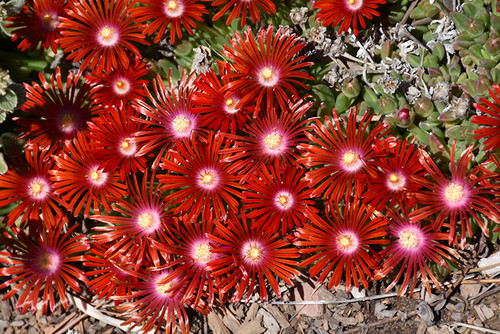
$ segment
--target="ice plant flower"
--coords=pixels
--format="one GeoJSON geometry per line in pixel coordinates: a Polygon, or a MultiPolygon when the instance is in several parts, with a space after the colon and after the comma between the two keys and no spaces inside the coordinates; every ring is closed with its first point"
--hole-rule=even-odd
{"type": "Polygon", "coordinates": [[[129,319],[121,324],[125,326],[134,323],[130,328],[131,329],[142,323],[142,332],[148,332],[154,329],[155,334],[160,331],[163,321],[166,321],[165,334],[173,334],[177,333],[177,322],[176,317],[178,318],[181,334],[189,334],[189,319],[185,311],[184,301],[185,285],[177,290],[175,294],[171,294],[171,286],[175,285],[180,278],[176,279],[169,283],[162,282],[171,272],[167,270],[159,271],[147,271],[143,269],[139,269],[129,272],[139,280],[135,283],[127,284],[133,291],[131,295],[116,295],[115,298],[120,299],[126,298],[131,301],[122,304],[115,309],[129,319]]]}
{"type": "Polygon", "coordinates": [[[257,219],[253,226],[268,230],[272,233],[280,231],[280,235],[285,235],[289,229],[302,226],[306,219],[304,215],[305,209],[309,206],[315,213],[317,210],[314,206],[314,202],[311,198],[312,189],[306,189],[307,185],[300,181],[306,171],[302,168],[298,169],[288,164],[282,167],[278,160],[274,160],[276,162],[268,167],[264,166],[258,173],[253,175],[246,185],[242,200],[244,204],[243,209],[248,211],[248,217],[257,219]]]}
{"type": "Polygon", "coordinates": [[[57,39],[61,37],[59,24],[62,16],[65,16],[65,0],[38,0],[36,1],[27,1],[19,14],[8,18],[11,23],[7,24],[6,27],[12,29],[12,41],[22,40],[17,47],[23,51],[28,50],[33,51],[40,45],[40,52],[44,49],[50,49],[56,54],[58,45],[57,39]]]}
{"type": "Polygon", "coordinates": [[[164,201],[173,207],[172,211],[174,215],[183,214],[189,214],[192,221],[199,216],[204,220],[215,218],[222,221],[226,215],[228,209],[235,211],[239,204],[238,200],[241,196],[241,187],[239,183],[241,177],[235,176],[228,172],[229,165],[222,162],[224,156],[218,153],[225,141],[223,137],[215,135],[211,132],[208,136],[208,143],[200,143],[195,140],[178,142],[175,150],[170,150],[167,155],[161,162],[160,167],[168,173],[158,175],[162,190],[167,191],[175,190],[165,197],[164,201]]]}
{"type": "Polygon", "coordinates": [[[359,25],[364,29],[366,26],[365,18],[372,20],[374,16],[378,16],[381,14],[376,10],[378,6],[386,3],[386,0],[319,0],[314,3],[313,7],[319,9],[319,13],[317,15],[317,19],[325,26],[329,26],[330,24],[334,27],[340,24],[340,27],[338,33],[346,32],[352,27],[354,35],[358,35],[359,30],[358,29],[359,25]]]}
{"type": "Polygon", "coordinates": [[[85,76],[85,80],[92,86],[91,93],[95,103],[107,106],[114,106],[120,108],[128,103],[135,103],[137,100],[144,99],[145,95],[144,85],[149,81],[143,78],[148,74],[148,65],[140,59],[133,57],[128,66],[121,66],[110,71],[102,70],[93,70],[90,74],[85,76]]]}
{"type": "Polygon", "coordinates": [[[415,203],[408,195],[416,192],[420,189],[420,185],[413,180],[413,176],[424,176],[424,170],[419,160],[419,156],[415,146],[407,143],[406,139],[404,140],[397,140],[394,147],[389,148],[389,153],[387,156],[375,159],[373,165],[379,168],[376,177],[369,177],[367,181],[368,185],[363,193],[363,201],[377,208],[377,210],[383,210],[389,202],[392,208],[397,204],[401,207],[412,207],[415,203]]]}
{"type": "Polygon", "coordinates": [[[381,252],[381,256],[385,259],[382,264],[382,268],[377,271],[375,275],[376,280],[384,278],[397,267],[400,266],[396,276],[390,285],[386,288],[385,293],[392,289],[397,284],[403,276],[403,281],[401,286],[398,291],[399,296],[404,295],[412,279],[412,285],[410,291],[409,298],[411,298],[418,281],[417,278],[419,272],[430,296],[431,288],[429,282],[429,277],[440,292],[439,283],[428,266],[429,263],[435,263],[445,268],[450,272],[449,266],[445,259],[454,263],[453,257],[458,257],[458,253],[453,249],[440,242],[448,238],[447,233],[437,232],[433,231],[432,225],[422,221],[411,223],[406,218],[402,218],[391,210],[388,213],[392,220],[388,227],[388,231],[389,237],[393,240],[389,246],[381,252]]]}
{"type": "Polygon", "coordinates": [[[165,226],[165,234],[169,238],[160,242],[152,240],[152,246],[159,251],[172,257],[172,259],[164,268],[160,266],[155,270],[161,270],[170,268],[170,272],[162,282],[171,285],[171,292],[183,287],[185,289],[184,300],[188,303],[195,309],[205,312],[214,305],[215,296],[218,291],[216,283],[216,279],[212,277],[207,269],[207,263],[217,258],[217,254],[210,252],[213,248],[214,244],[205,234],[215,234],[215,225],[213,220],[192,221],[184,218],[182,221],[176,220],[171,224],[165,226]],[[174,287],[172,281],[178,281],[174,287]]]}
{"type": "Polygon", "coordinates": [[[114,107],[110,107],[104,110],[99,117],[88,123],[90,130],[88,136],[90,140],[91,153],[100,164],[104,171],[109,172],[118,172],[123,182],[126,176],[146,169],[146,157],[138,154],[140,147],[135,141],[134,134],[142,129],[142,124],[130,118],[139,115],[132,106],[127,105],[119,109],[114,107]]]}
{"type": "Polygon", "coordinates": [[[80,83],[81,72],[75,73],[70,71],[64,83],[61,77],[61,69],[57,67],[54,76],[53,74],[48,82],[40,71],[39,76],[42,86],[34,82],[31,85],[23,84],[27,91],[27,102],[20,108],[29,115],[34,117],[24,118],[16,117],[12,118],[20,125],[21,139],[29,139],[34,145],[38,145],[43,148],[55,145],[60,148],[67,141],[75,138],[77,133],[85,131],[87,127],[86,123],[97,111],[96,107],[90,104],[90,86],[86,83],[80,83]]]}
{"type": "Polygon", "coordinates": [[[284,239],[259,226],[255,227],[254,220],[249,220],[242,210],[238,219],[234,215],[225,222],[216,221],[217,234],[207,234],[207,236],[217,244],[211,251],[218,256],[207,264],[212,276],[220,277],[220,285],[221,293],[227,293],[232,287],[236,290],[231,300],[232,302],[239,301],[246,292],[248,302],[252,296],[256,285],[259,287],[259,293],[261,301],[268,301],[267,287],[271,286],[276,296],[281,297],[277,277],[293,287],[292,279],[300,273],[293,267],[299,264],[295,259],[300,258],[296,248],[292,247],[290,243],[284,239]]]}
{"type": "Polygon", "coordinates": [[[486,146],[486,150],[496,151],[500,149],[500,88],[497,84],[493,84],[493,89],[488,90],[489,94],[493,100],[492,102],[484,98],[480,98],[479,103],[473,103],[474,107],[484,113],[483,115],[476,115],[472,117],[471,122],[482,126],[472,132],[475,134],[475,140],[486,138],[485,142],[486,146]]]}
{"type": "Polygon", "coordinates": [[[57,168],[50,171],[55,193],[61,198],[61,203],[76,217],[83,211],[84,217],[88,217],[91,207],[97,215],[100,213],[100,206],[104,207],[105,211],[110,212],[111,208],[110,203],[113,198],[120,198],[128,194],[127,187],[120,180],[119,174],[104,171],[101,162],[96,159],[90,152],[90,146],[87,137],[80,133],[74,141],[66,147],[66,149],[61,155],[53,156],[56,162],[57,168]]]}
{"type": "Polygon", "coordinates": [[[87,0],[69,1],[67,11],[67,17],[61,17],[61,32],[62,36],[58,41],[64,52],[69,54],[68,59],[74,62],[82,61],[81,68],[102,69],[108,72],[123,66],[127,66],[129,62],[128,52],[133,53],[138,58],[142,58],[140,51],[133,43],[148,44],[142,32],[142,25],[135,23],[130,12],[136,1],[120,0],[107,0],[101,1],[87,0]]]}
{"type": "Polygon", "coordinates": [[[388,222],[386,218],[374,212],[374,208],[367,207],[358,201],[346,203],[341,210],[337,204],[327,205],[327,217],[326,221],[307,207],[305,214],[310,221],[297,229],[295,246],[299,247],[299,253],[304,254],[305,259],[300,263],[300,267],[310,267],[308,272],[311,277],[318,276],[318,281],[322,283],[331,275],[328,285],[329,289],[339,284],[342,278],[345,278],[347,291],[350,291],[352,283],[358,288],[360,280],[364,287],[368,289],[368,280],[373,278],[373,270],[379,268],[381,258],[372,247],[376,245],[387,244],[388,240],[384,239],[386,233],[385,229],[388,222]]]}
{"type": "Polygon", "coordinates": [[[154,43],[158,43],[163,37],[166,31],[170,30],[170,40],[173,45],[176,38],[182,38],[182,33],[181,26],[183,26],[192,37],[194,28],[196,28],[196,21],[203,22],[202,16],[208,12],[204,5],[200,4],[198,0],[143,0],[139,2],[145,6],[136,7],[131,10],[135,20],[140,23],[149,22],[143,30],[143,33],[149,36],[155,34],[154,43]]]}
{"type": "Polygon", "coordinates": [[[7,172],[0,177],[0,207],[4,207],[15,202],[20,201],[12,211],[8,213],[6,222],[7,226],[11,226],[19,219],[23,227],[26,221],[40,225],[41,220],[40,213],[46,223],[55,221],[55,216],[62,215],[61,210],[57,204],[57,199],[54,193],[53,183],[50,179],[49,171],[53,168],[54,162],[51,158],[51,151],[48,149],[41,150],[37,145],[32,145],[31,149],[26,147],[24,157],[19,152],[11,157],[12,162],[7,172]]]}
{"type": "Polygon", "coordinates": [[[424,149],[420,151],[421,157],[420,161],[430,177],[414,177],[415,181],[424,187],[414,195],[419,207],[410,213],[411,223],[436,215],[433,226],[434,230],[438,230],[443,226],[445,219],[449,218],[449,243],[455,243],[457,239],[457,226],[460,221],[460,247],[465,247],[466,235],[472,236],[471,217],[479,226],[485,235],[488,235],[487,221],[481,218],[478,213],[500,224],[500,208],[492,199],[500,197],[500,192],[497,186],[483,181],[488,179],[492,173],[483,172],[480,176],[476,170],[468,171],[468,165],[472,158],[473,144],[467,148],[460,158],[458,164],[455,163],[455,140],[451,149],[451,178],[444,174],[424,149]]]}
{"type": "Polygon", "coordinates": [[[167,150],[177,141],[183,139],[189,139],[198,135],[200,130],[199,125],[199,115],[192,112],[193,104],[192,100],[193,90],[189,83],[191,77],[186,77],[186,71],[184,71],[181,78],[178,83],[178,87],[172,82],[170,70],[169,77],[169,87],[167,90],[159,74],[153,82],[154,96],[147,90],[147,95],[152,104],[151,105],[142,100],[138,100],[139,111],[146,118],[133,118],[138,122],[145,124],[144,128],[136,133],[136,141],[142,145],[139,154],[147,154],[159,148],[159,152],[155,152],[156,156],[152,166],[156,168],[159,161],[167,150]]]}
{"type": "Polygon", "coordinates": [[[335,110],[333,110],[333,122],[325,115],[324,125],[318,118],[306,134],[312,144],[301,144],[298,148],[304,151],[303,157],[297,160],[309,168],[318,167],[307,172],[304,180],[308,182],[310,188],[314,188],[313,196],[323,195],[323,198],[339,203],[343,197],[350,198],[354,186],[354,195],[359,196],[365,185],[368,176],[376,177],[377,169],[373,163],[373,159],[386,155],[382,147],[390,146],[390,141],[382,139],[390,129],[382,123],[369,130],[368,127],[373,116],[366,112],[358,125],[356,121],[358,112],[351,107],[346,124],[342,124],[335,110]],[[379,145],[379,149],[374,148],[379,145]]]}
{"type": "Polygon", "coordinates": [[[159,240],[160,236],[164,234],[162,222],[169,224],[171,219],[166,210],[166,203],[163,199],[163,194],[160,190],[158,184],[154,185],[155,174],[153,173],[150,178],[146,172],[140,184],[136,174],[128,178],[128,188],[130,195],[128,198],[121,197],[116,199],[113,205],[113,211],[121,215],[98,215],[92,216],[92,218],[109,225],[97,226],[92,228],[99,233],[91,237],[98,242],[113,242],[112,246],[106,251],[105,255],[111,260],[120,255],[126,257],[129,262],[141,264],[147,255],[151,259],[157,258],[156,252],[151,246],[151,239],[159,240]]]}
{"type": "Polygon", "coordinates": [[[249,26],[243,37],[237,31],[233,40],[230,41],[231,46],[224,46],[222,53],[229,58],[229,62],[232,72],[226,75],[229,81],[225,86],[228,97],[236,92],[241,98],[236,107],[248,105],[255,103],[254,118],[258,115],[261,109],[272,110],[276,99],[282,110],[286,109],[290,99],[298,99],[299,93],[296,86],[309,89],[302,81],[313,79],[310,75],[300,69],[312,65],[312,62],[304,62],[305,56],[296,56],[307,44],[299,42],[300,37],[291,32],[290,29],[280,28],[273,35],[273,28],[271,24],[267,29],[261,28],[256,39],[249,26]]]}
{"type": "Polygon", "coordinates": [[[10,291],[3,297],[4,301],[24,289],[15,307],[25,314],[30,307],[32,314],[36,312],[39,295],[43,289],[42,313],[47,314],[48,305],[53,313],[56,307],[56,292],[65,310],[69,308],[66,293],[67,288],[77,293],[81,292],[80,283],[88,284],[88,280],[80,269],[71,262],[81,262],[83,252],[87,251],[89,247],[85,239],[85,235],[72,235],[79,224],[74,224],[66,230],[66,219],[60,216],[53,222],[46,222],[45,225],[50,227],[41,229],[40,233],[34,236],[27,235],[21,230],[13,228],[16,237],[5,232],[1,238],[6,249],[0,252],[0,262],[3,266],[0,270],[0,276],[12,276],[0,285],[0,289],[11,287],[10,291]]]}
{"type": "Polygon", "coordinates": [[[280,116],[278,116],[278,110],[273,110],[264,116],[250,121],[245,126],[241,134],[236,134],[224,133],[223,136],[233,141],[232,147],[222,149],[220,153],[228,155],[224,158],[224,162],[230,163],[229,172],[242,175],[242,182],[247,181],[249,177],[266,164],[271,164],[278,160],[285,164],[289,164],[299,166],[296,161],[300,156],[300,152],[295,148],[300,144],[306,141],[305,132],[307,128],[306,124],[309,120],[301,120],[312,104],[311,102],[305,103],[301,100],[282,111],[280,116]]]}
{"type": "Polygon", "coordinates": [[[251,112],[250,108],[244,106],[236,107],[241,99],[241,94],[235,92],[226,97],[222,87],[230,82],[225,76],[228,72],[228,66],[219,65],[219,74],[222,80],[218,77],[214,70],[210,69],[205,73],[200,75],[194,83],[197,88],[194,92],[193,97],[193,112],[200,114],[199,125],[213,131],[230,132],[234,134],[237,130],[241,129],[243,125],[248,119],[247,114],[251,112]]]}
{"type": "Polygon", "coordinates": [[[247,16],[247,12],[249,12],[252,20],[255,23],[261,21],[260,10],[262,10],[268,14],[272,14],[276,13],[276,7],[274,3],[270,0],[215,0],[212,2],[212,6],[217,6],[224,5],[222,9],[213,16],[213,21],[217,20],[224,15],[227,11],[231,10],[226,22],[227,27],[231,24],[232,20],[238,17],[241,17],[241,27],[245,26],[247,16]]]}

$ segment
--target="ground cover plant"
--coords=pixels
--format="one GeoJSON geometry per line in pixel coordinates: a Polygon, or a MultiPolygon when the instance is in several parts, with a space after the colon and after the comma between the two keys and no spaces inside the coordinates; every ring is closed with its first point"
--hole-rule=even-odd
{"type": "Polygon", "coordinates": [[[377,280],[401,296],[411,296],[416,286],[439,292],[442,280],[465,263],[460,250],[482,238],[496,245],[500,234],[500,16],[495,0],[249,0],[78,0],[12,0],[0,2],[0,16],[3,37],[0,55],[0,118],[1,123],[0,188],[0,285],[7,299],[18,293],[19,312],[53,311],[57,302],[68,308],[68,297],[87,289],[95,300],[112,300],[125,325],[145,330],[189,333],[188,308],[204,314],[230,303],[281,298],[280,285],[293,286],[298,276],[315,278],[330,289],[342,282],[348,291],[353,287],[369,288],[377,280]]]}

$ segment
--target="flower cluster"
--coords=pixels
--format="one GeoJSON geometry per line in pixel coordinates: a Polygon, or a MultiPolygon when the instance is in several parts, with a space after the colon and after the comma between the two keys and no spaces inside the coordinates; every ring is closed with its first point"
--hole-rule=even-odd
{"type": "MultiPolygon", "coordinates": [[[[342,88],[332,109],[310,91],[319,87],[317,53],[310,51],[326,43],[322,28],[304,38],[293,27],[267,25],[257,30],[250,26],[234,33],[217,52],[220,58],[205,71],[161,69],[162,62],[150,54],[169,54],[168,39],[173,46],[184,35],[200,31],[217,33],[223,16],[228,26],[239,19],[243,28],[249,15],[253,23],[278,12],[279,1],[211,1],[214,8],[213,24],[204,24],[210,11],[199,0],[84,0],[80,1],[28,0],[20,14],[8,20],[20,49],[62,49],[65,58],[50,76],[39,73],[39,82],[25,83],[27,101],[13,119],[24,146],[17,142],[4,146],[9,171],[0,176],[0,205],[6,212],[1,232],[0,275],[7,277],[0,288],[11,287],[5,298],[21,293],[17,306],[22,312],[35,311],[40,296],[44,313],[54,309],[57,299],[68,309],[68,293],[79,293],[81,284],[86,284],[97,299],[113,300],[116,310],[124,316],[123,324],[157,332],[164,326],[167,333],[189,332],[188,308],[206,314],[219,305],[243,300],[281,298],[280,285],[293,286],[297,275],[309,275],[330,288],[344,282],[348,290],[391,276],[387,291],[400,282],[399,295],[423,282],[430,291],[429,278],[439,290],[439,283],[429,264],[436,263],[449,271],[461,248],[477,233],[489,235],[500,220],[500,136],[500,89],[496,84],[489,93],[494,102],[480,97],[474,105],[480,113],[469,121],[479,127],[472,133],[490,155],[480,164],[476,147],[450,141],[449,152],[435,135],[425,136],[413,125],[407,108],[384,120],[367,108],[375,91],[365,86],[363,100],[357,107],[344,107],[347,101],[355,101],[362,89],[355,78],[342,88]],[[86,228],[79,228],[82,218],[86,228]]],[[[353,31],[355,41],[386,0],[317,0],[313,6],[322,25],[337,27],[337,36],[353,31]]],[[[380,103],[385,109],[390,101],[384,96],[380,103]]],[[[397,89],[385,90],[397,95],[397,89]]]]}

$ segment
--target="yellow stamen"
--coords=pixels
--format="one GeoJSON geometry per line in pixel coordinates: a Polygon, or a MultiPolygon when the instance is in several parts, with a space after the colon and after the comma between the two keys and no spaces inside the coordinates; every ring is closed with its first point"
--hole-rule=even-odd
{"type": "Polygon", "coordinates": [[[149,212],[145,212],[138,216],[138,220],[137,224],[143,229],[146,230],[150,228],[154,223],[154,218],[153,214],[149,212]]]}
{"type": "Polygon", "coordinates": [[[43,190],[44,185],[42,182],[38,181],[34,181],[29,187],[31,191],[31,196],[35,196],[40,195],[43,190]]]}
{"type": "Polygon", "coordinates": [[[455,183],[450,183],[445,189],[445,195],[444,193],[445,198],[448,202],[452,204],[456,204],[461,200],[464,195],[463,186],[459,185],[455,183]]]}
{"type": "Polygon", "coordinates": [[[89,174],[89,178],[94,182],[99,182],[101,178],[102,174],[103,173],[97,170],[93,169],[92,169],[89,174]]]}
{"type": "Polygon", "coordinates": [[[188,118],[188,117],[182,115],[175,117],[175,118],[172,123],[172,126],[175,132],[180,133],[182,133],[189,129],[190,125],[191,127],[191,122],[188,118]]]}
{"type": "Polygon", "coordinates": [[[172,0],[168,1],[166,6],[167,6],[168,9],[173,11],[178,8],[176,7],[178,6],[176,1],[172,0]]]}
{"type": "Polygon", "coordinates": [[[232,98],[228,98],[225,102],[228,107],[233,105],[234,101],[232,98]]]}
{"type": "Polygon", "coordinates": [[[123,140],[121,146],[122,150],[127,150],[130,146],[130,140],[131,139],[127,138],[123,140]]]}
{"type": "Polygon", "coordinates": [[[265,66],[260,72],[259,77],[264,79],[265,80],[269,80],[273,78],[275,74],[272,68],[268,66],[265,66]]]}
{"type": "Polygon", "coordinates": [[[253,262],[257,262],[261,260],[262,256],[262,248],[260,247],[255,243],[250,243],[247,247],[244,252],[245,253],[245,257],[248,261],[253,262]]]}
{"type": "MultiPolygon", "coordinates": [[[[156,285],[156,290],[159,294],[163,294],[163,295],[167,293],[171,288],[171,287],[170,283],[161,284],[157,282],[156,285]]],[[[162,281],[160,280],[164,278],[162,278],[157,281],[162,281]]]]}
{"type": "Polygon", "coordinates": [[[352,236],[348,234],[343,234],[345,235],[338,236],[337,239],[337,243],[340,249],[344,251],[349,251],[353,244],[352,236]]]}
{"type": "Polygon", "coordinates": [[[349,4],[353,5],[354,4],[356,0],[347,0],[349,4]]]}
{"type": "Polygon", "coordinates": [[[359,159],[359,155],[353,151],[351,150],[349,150],[349,151],[343,154],[342,159],[343,164],[347,167],[352,167],[358,163],[359,159]]]}
{"type": "Polygon", "coordinates": [[[269,150],[275,150],[281,146],[282,141],[282,137],[279,133],[275,132],[272,132],[272,133],[265,136],[264,139],[264,146],[269,150]]]}
{"type": "Polygon", "coordinates": [[[205,186],[212,186],[217,182],[217,178],[214,171],[205,171],[201,173],[199,177],[200,178],[200,182],[205,186]]]}
{"type": "Polygon", "coordinates": [[[57,266],[58,261],[57,256],[46,251],[46,252],[43,253],[39,259],[39,264],[41,269],[47,271],[54,270],[57,266]]]}
{"type": "Polygon", "coordinates": [[[69,130],[72,126],[73,128],[73,115],[68,113],[69,114],[64,114],[61,120],[61,127],[63,131],[65,130],[69,130]]]}
{"type": "Polygon", "coordinates": [[[193,257],[196,262],[206,263],[207,262],[211,259],[212,254],[210,251],[211,248],[208,242],[202,242],[196,245],[193,253],[193,257]]]}
{"type": "Polygon", "coordinates": [[[116,29],[111,28],[108,26],[104,26],[104,27],[100,29],[99,34],[102,39],[107,40],[108,40],[114,37],[116,31],[114,30],[116,29]]]}
{"type": "Polygon", "coordinates": [[[282,195],[281,194],[278,198],[278,202],[283,206],[287,206],[286,205],[288,202],[288,196],[282,195]]]}
{"type": "Polygon", "coordinates": [[[419,242],[419,238],[417,232],[413,230],[409,229],[404,229],[406,230],[401,231],[399,235],[399,241],[401,246],[407,249],[413,249],[418,246],[419,242]]]}
{"type": "Polygon", "coordinates": [[[394,174],[391,174],[389,178],[391,180],[389,181],[394,183],[398,181],[399,179],[398,175],[394,174]]]}

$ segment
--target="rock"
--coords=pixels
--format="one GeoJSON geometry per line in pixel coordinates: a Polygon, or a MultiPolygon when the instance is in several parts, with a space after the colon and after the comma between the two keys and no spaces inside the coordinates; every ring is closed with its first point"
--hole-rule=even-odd
{"type": "Polygon", "coordinates": [[[374,314],[378,319],[387,318],[391,318],[395,316],[397,312],[397,310],[387,310],[388,305],[379,302],[375,304],[374,314]]]}
{"type": "Polygon", "coordinates": [[[261,315],[262,319],[263,327],[267,329],[265,333],[268,334],[278,334],[280,331],[280,326],[274,317],[268,312],[262,308],[258,311],[257,315],[261,315]]]}
{"type": "Polygon", "coordinates": [[[421,321],[417,329],[416,334],[425,334],[427,331],[428,326],[427,325],[425,322],[426,321],[421,321]]]}
{"type": "Polygon", "coordinates": [[[6,320],[0,320],[0,329],[5,328],[9,326],[9,322],[6,320]]]}
{"type": "Polygon", "coordinates": [[[426,322],[427,326],[432,326],[434,323],[434,314],[432,310],[428,304],[424,301],[422,301],[422,302],[418,304],[416,309],[417,313],[417,314],[422,320],[426,322]]]}
{"type": "Polygon", "coordinates": [[[2,334],[14,334],[14,328],[12,327],[8,327],[10,328],[7,328],[5,332],[2,334]]]}
{"type": "MultiPolygon", "coordinates": [[[[292,300],[297,301],[308,301],[321,300],[318,294],[320,288],[318,288],[319,283],[310,280],[308,281],[296,286],[292,291],[292,300]],[[318,292],[314,290],[318,289],[318,292]]],[[[324,305],[320,304],[301,305],[299,303],[296,307],[296,312],[300,315],[305,315],[314,318],[322,316],[324,309],[324,305]]]]}
{"type": "Polygon", "coordinates": [[[463,319],[462,314],[458,312],[453,312],[451,315],[451,317],[454,321],[461,322],[463,319]]]}
{"type": "Polygon", "coordinates": [[[261,325],[262,321],[262,317],[263,316],[259,315],[252,320],[247,322],[243,323],[240,327],[235,333],[236,334],[261,334],[265,332],[267,330],[261,325]]]}
{"type": "Polygon", "coordinates": [[[464,284],[460,285],[460,293],[464,299],[466,299],[470,297],[474,297],[478,295],[481,289],[482,285],[478,283],[476,284],[464,284]]]}

